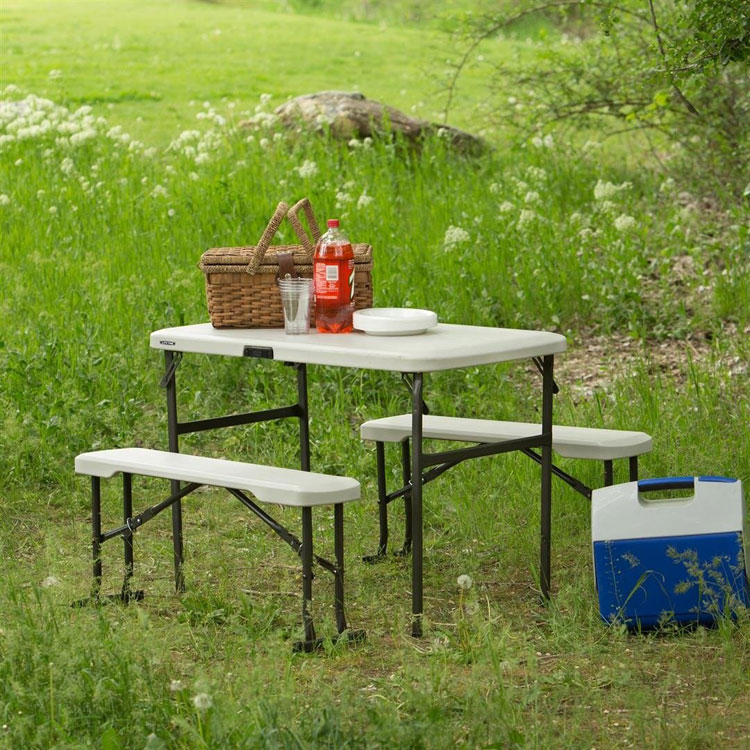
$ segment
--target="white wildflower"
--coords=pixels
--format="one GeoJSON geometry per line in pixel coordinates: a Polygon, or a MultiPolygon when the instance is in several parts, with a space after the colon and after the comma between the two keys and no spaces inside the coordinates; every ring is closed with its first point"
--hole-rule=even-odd
{"type": "Polygon", "coordinates": [[[200,177],[197,172],[191,171],[188,176],[190,180],[195,181],[199,181],[200,177]]]}
{"type": "Polygon", "coordinates": [[[519,219],[517,224],[517,228],[522,229],[533,222],[534,222],[537,217],[537,215],[533,210],[523,209],[520,213],[519,219]]]}
{"type": "Polygon", "coordinates": [[[16,166],[21,166],[23,162],[24,161],[20,158],[14,162],[15,167],[16,166]]]}
{"type": "Polygon", "coordinates": [[[342,191],[338,191],[336,194],[336,207],[339,209],[343,207],[352,201],[352,197],[349,193],[342,191]]]}
{"type": "Polygon", "coordinates": [[[53,576],[49,576],[41,582],[41,587],[45,588],[54,587],[60,585],[60,581],[57,577],[53,576]]]}
{"type": "Polygon", "coordinates": [[[502,213],[506,213],[511,212],[514,208],[514,204],[508,201],[503,201],[499,206],[499,211],[502,213]]]}
{"type": "Polygon", "coordinates": [[[195,707],[200,711],[205,711],[211,708],[213,704],[213,699],[209,694],[205,693],[201,693],[194,695],[192,700],[195,707]]]}
{"type": "Polygon", "coordinates": [[[542,168],[537,167],[533,166],[529,166],[526,171],[526,175],[532,182],[541,183],[545,182],[547,178],[547,172],[542,168]]]}
{"type": "Polygon", "coordinates": [[[489,187],[489,190],[491,194],[496,195],[500,193],[502,188],[501,185],[496,182],[492,182],[489,187]]]}
{"type": "Polygon", "coordinates": [[[463,574],[457,577],[457,583],[460,589],[465,590],[469,590],[472,586],[473,582],[471,577],[467,574],[463,574]]]}
{"type": "Polygon", "coordinates": [[[593,235],[593,231],[589,228],[588,227],[583,229],[578,233],[580,238],[585,240],[586,239],[593,235]]]}
{"type": "Polygon", "coordinates": [[[209,162],[210,158],[209,154],[205,152],[201,152],[196,155],[194,160],[197,165],[203,164],[209,162]]]}
{"type": "Polygon", "coordinates": [[[669,177],[664,180],[659,189],[659,192],[663,194],[667,193],[671,193],[674,189],[675,185],[675,179],[669,177]]]}
{"type": "Polygon", "coordinates": [[[71,135],[70,141],[72,145],[78,145],[92,139],[96,137],[96,132],[91,129],[85,129],[71,135]]]}
{"type": "Polygon", "coordinates": [[[54,205],[53,205],[49,207],[48,212],[53,215],[57,214],[58,210],[56,206],[54,205]]]}
{"type": "Polygon", "coordinates": [[[296,170],[301,178],[306,178],[313,177],[318,174],[318,168],[316,162],[309,160],[305,160],[302,165],[296,168],[296,170]]]}
{"type": "Polygon", "coordinates": [[[463,228],[451,225],[447,229],[444,236],[444,249],[447,251],[453,250],[460,245],[467,243],[470,239],[469,233],[465,230],[463,228]]]}
{"type": "Polygon", "coordinates": [[[368,136],[363,139],[362,143],[364,148],[371,148],[373,143],[373,139],[368,136]]]}
{"type": "Polygon", "coordinates": [[[168,192],[164,186],[158,184],[151,190],[151,196],[155,198],[160,197],[166,198],[168,196],[168,192]]]}
{"type": "Polygon", "coordinates": [[[360,209],[364,208],[373,202],[374,198],[366,194],[364,191],[357,201],[357,207],[360,209]]]}
{"type": "Polygon", "coordinates": [[[264,93],[260,95],[260,99],[261,103],[265,105],[269,103],[272,97],[272,95],[267,93],[264,93]]]}
{"type": "Polygon", "coordinates": [[[7,194],[3,193],[1,194],[0,195],[0,206],[4,206],[9,204],[10,202],[10,198],[7,194]]]}
{"type": "Polygon", "coordinates": [[[544,142],[542,138],[538,136],[536,136],[530,140],[533,146],[537,148],[541,148],[544,146],[544,142]]]}
{"type": "Polygon", "coordinates": [[[276,132],[273,136],[273,140],[274,142],[278,142],[282,140],[283,136],[280,132],[276,132]]]}
{"type": "Polygon", "coordinates": [[[169,217],[171,218],[174,217],[176,213],[175,209],[171,208],[167,211],[168,218],[169,217]]]}
{"type": "Polygon", "coordinates": [[[525,196],[524,201],[528,204],[534,204],[540,202],[540,194],[536,191],[528,191],[525,196]]]}
{"type": "Polygon", "coordinates": [[[354,149],[358,149],[362,147],[362,142],[357,138],[353,138],[348,141],[348,145],[349,147],[354,149]]]}
{"type": "Polygon", "coordinates": [[[185,686],[181,680],[172,680],[170,683],[170,692],[178,692],[184,689],[185,686]]]}
{"type": "Polygon", "coordinates": [[[553,149],[554,147],[554,140],[552,134],[548,134],[544,137],[543,141],[544,147],[548,149],[553,149]]]}
{"type": "Polygon", "coordinates": [[[68,155],[61,161],[60,168],[64,174],[69,176],[74,173],[76,169],[75,165],[72,160],[68,155]]]}
{"type": "Polygon", "coordinates": [[[261,138],[259,142],[259,144],[263,149],[267,148],[269,144],[269,140],[266,138],[261,138]]]}
{"type": "Polygon", "coordinates": [[[606,182],[600,179],[597,182],[594,188],[594,196],[597,201],[602,201],[613,197],[618,193],[627,190],[632,186],[632,182],[624,182],[619,185],[617,185],[611,182],[606,182]]]}
{"type": "Polygon", "coordinates": [[[612,201],[604,200],[599,205],[601,212],[608,214],[614,213],[617,209],[616,205],[612,201]]]}
{"type": "Polygon", "coordinates": [[[620,232],[626,232],[630,230],[635,228],[637,225],[636,219],[634,217],[624,214],[620,214],[614,221],[615,228],[620,232]]]}
{"type": "Polygon", "coordinates": [[[62,76],[62,71],[58,69],[53,69],[49,71],[48,76],[51,80],[59,80],[62,76]]]}
{"type": "Polygon", "coordinates": [[[592,140],[587,140],[582,147],[583,152],[586,153],[600,149],[603,146],[600,142],[592,140]]]}

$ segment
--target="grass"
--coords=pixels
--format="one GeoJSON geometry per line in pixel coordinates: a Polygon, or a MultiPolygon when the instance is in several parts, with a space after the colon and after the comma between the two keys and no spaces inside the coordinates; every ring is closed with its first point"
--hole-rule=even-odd
{"type": "MultiPolygon", "coordinates": [[[[348,616],[353,626],[367,628],[369,641],[357,649],[331,647],[317,657],[292,656],[288,644],[299,635],[299,583],[296,557],[220,492],[204,491],[185,502],[188,593],[172,594],[169,519],[161,516],[136,536],[136,583],[148,592],[143,604],[70,609],[89,590],[87,481],[72,474],[73,455],[91,448],[167,442],[160,359],[146,344],[151,329],[207,319],[198,259],[206,247],[256,241],[277,200],[309,195],[320,216],[338,214],[353,237],[374,244],[376,305],[427,305],[447,321],[560,330],[570,338],[570,362],[593,340],[614,342],[573,368],[560,356],[556,418],[565,423],[647,430],[656,450],[642,461],[643,476],[716,473],[750,480],[748,345],[747,217],[742,205],[704,211],[690,188],[556,139],[553,147],[505,146],[479,162],[455,157],[438,138],[418,155],[379,141],[367,148],[231,128],[265,91],[280,99],[296,90],[280,72],[294,68],[305,91],[329,87],[325,66],[284,68],[281,52],[291,28],[320,29],[353,45],[363,27],[337,21],[207,5],[119,4],[94,15],[91,4],[5,4],[3,47],[22,50],[36,37],[39,56],[7,55],[3,74],[23,91],[2,95],[6,102],[41,93],[70,106],[111,89],[149,92],[160,81],[162,99],[92,103],[93,122],[47,106],[44,116],[93,131],[78,146],[41,133],[2,142],[0,179],[1,307],[0,551],[5,562],[0,588],[0,744],[10,747],[312,747],[593,746],[716,747],[749,739],[750,621],[723,622],[716,628],[632,636],[600,624],[591,574],[588,504],[556,482],[553,525],[553,602],[542,608],[536,595],[538,472],[519,456],[480,460],[450,471],[426,491],[426,639],[408,638],[409,565],[395,558],[371,568],[358,562],[376,543],[374,451],[358,441],[357,425],[365,419],[404,411],[407,393],[390,375],[314,367],[310,374],[314,469],[360,477],[365,501],[346,508],[348,616]],[[251,54],[252,24],[263,22],[276,89],[245,80],[241,91],[220,88],[238,72],[233,58],[217,58],[214,72],[199,62],[209,40],[187,60],[174,52],[198,29],[222,28],[222,44],[251,54]],[[197,122],[204,134],[164,149],[192,119],[191,97],[209,117],[197,122]],[[75,72],[74,26],[88,43],[90,61],[75,72]],[[111,39],[117,30],[129,67],[94,40],[111,39]],[[160,74],[139,51],[160,46],[167,70],[160,74]],[[455,582],[461,573],[472,576],[473,588],[462,594],[455,582]],[[304,178],[297,169],[314,161],[318,174],[304,178]],[[667,370],[660,353],[665,345],[675,353],[667,370]],[[131,147],[115,124],[143,142],[131,147]],[[48,69],[63,69],[61,82],[48,81],[48,69]]],[[[285,404],[294,390],[293,373],[273,363],[186,357],[178,373],[185,418],[285,404]]],[[[538,382],[534,369],[507,366],[428,377],[426,399],[437,412],[536,418],[538,382]]],[[[273,423],[184,438],[184,449],[280,465],[296,466],[294,426],[273,423]]],[[[372,59],[401,60],[401,72],[415,80],[434,34],[387,29],[381,41],[369,26],[372,59]]],[[[315,582],[315,611],[320,632],[331,634],[331,583],[321,570],[315,582]]],[[[372,64],[376,97],[405,106],[416,97],[389,98],[401,84],[372,64]]],[[[103,547],[107,590],[119,587],[120,547],[114,542],[103,547]]],[[[135,507],[145,507],[165,492],[164,482],[138,480],[135,507]]],[[[104,493],[106,525],[119,523],[117,483],[109,482],[104,493]]],[[[600,466],[562,461],[590,486],[600,483],[600,466]]],[[[316,513],[316,538],[330,555],[332,518],[316,513]]],[[[16,132],[15,113],[0,124],[0,135],[16,132]]],[[[297,515],[280,511],[280,519],[297,531],[297,515]]],[[[398,539],[400,508],[393,509],[393,536],[398,539]]]]}

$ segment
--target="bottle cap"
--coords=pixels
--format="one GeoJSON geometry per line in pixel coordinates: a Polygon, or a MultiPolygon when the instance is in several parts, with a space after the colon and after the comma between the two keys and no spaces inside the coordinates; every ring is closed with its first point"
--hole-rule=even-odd
{"type": "Polygon", "coordinates": [[[329,219],[328,218],[327,223],[328,228],[338,228],[340,223],[338,219],[329,219]]]}

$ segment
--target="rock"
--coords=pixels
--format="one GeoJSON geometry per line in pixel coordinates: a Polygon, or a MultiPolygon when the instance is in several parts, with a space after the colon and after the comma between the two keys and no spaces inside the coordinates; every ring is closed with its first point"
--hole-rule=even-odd
{"type": "Polygon", "coordinates": [[[392,107],[367,98],[359,92],[324,91],[295,98],[277,108],[275,114],[282,125],[289,128],[297,127],[301,124],[313,131],[320,132],[327,128],[335,137],[346,140],[387,135],[393,133],[399,133],[410,142],[416,143],[424,136],[435,133],[448,139],[458,150],[470,153],[479,153],[489,148],[482,139],[455,128],[412,118],[392,107]]]}

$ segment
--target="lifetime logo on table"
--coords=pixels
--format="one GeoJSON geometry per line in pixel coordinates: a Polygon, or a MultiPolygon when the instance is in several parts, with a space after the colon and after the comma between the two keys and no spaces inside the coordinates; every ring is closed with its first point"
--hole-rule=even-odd
{"type": "Polygon", "coordinates": [[[160,340],[160,344],[168,346],[175,346],[175,342],[174,341],[164,340],[160,340]]]}

